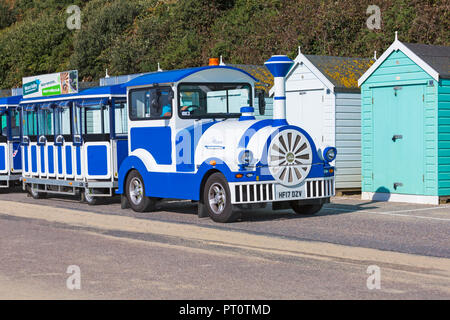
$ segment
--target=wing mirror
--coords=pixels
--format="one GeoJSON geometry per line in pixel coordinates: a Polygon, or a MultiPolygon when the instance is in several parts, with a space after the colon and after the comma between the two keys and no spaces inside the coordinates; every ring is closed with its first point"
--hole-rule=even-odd
{"type": "Polygon", "coordinates": [[[263,90],[258,90],[257,93],[258,102],[259,112],[260,115],[265,115],[266,106],[265,93],[263,90]]]}

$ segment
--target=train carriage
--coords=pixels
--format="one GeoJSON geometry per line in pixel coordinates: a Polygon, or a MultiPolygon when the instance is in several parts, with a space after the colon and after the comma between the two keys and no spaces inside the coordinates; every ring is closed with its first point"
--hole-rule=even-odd
{"type": "Polygon", "coordinates": [[[20,105],[22,120],[23,185],[34,198],[41,198],[49,193],[58,194],[69,194],[73,195],[81,193],[83,199],[90,204],[95,204],[99,198],[112,196],[117,186],[118,168],[127,155],[127,116],[126,91],[120,86],[108,86],[88,89],[76,94],[26,99],[21,101],[20,105]]]}
{"type": "Polygon", "coordinates": [[[18,108],[22,96],[15,96],[11,97],[0,98],[0,127],[1,131],[0,140],[0,190],[8,190],[14,185],[20,182],[22,170],[20,142],[20,116],[18,108]]]}
{"type": "Polygon", "coordinates": [[[336,148],[330,147],[319,153],[310,135],[300,128],[289,125],[286,120],[285,99],[285,76],[293,62],[285,56],[273,56],[266,64],[275,77],[274,119],[256,120],[254,116],[253,102],[257,99],[254,86],[256,79],[242,70],[226,66],[212,66],[154,73],[141,76],[126,83],[129,109],[129,136],[128,153],[119,170],[118,193],[122,195],[122,205],[140,212],[153,210],[157,200],[163,198],[189,199],[199,201],[199,216],[209,216],[216,222],[230,222],[237,218],[237,207],[244,208],[271,202],[274,209],[293,208],[297,213],[310,214],[318,212],[334,193],[334,168],[329,164],[336,158],[336,148]]]}

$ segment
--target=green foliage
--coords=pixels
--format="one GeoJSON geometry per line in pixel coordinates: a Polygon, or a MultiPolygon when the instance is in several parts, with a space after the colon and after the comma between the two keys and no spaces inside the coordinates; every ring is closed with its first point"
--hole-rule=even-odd
{"type": "Polygon", "coordinates": [[[286,53],[293,58],[297,53],[297,47],[302,45],[302,51],[311,54],[372,57],[374,49],[381,54],[393,41],[394,31],[398,31],[401,41],[449,45],[450,35],[448,0],[379,0],[375,3],[371,0],[324,0],[318,1],[302,0],[138,0],[0,0],[0,87],[7,88],[20,84],[22,76],[73,69],[78,69],[82,79],[89,80],[103,76],[107,67],[110,74],[122,74],[155,71],[159,62],[163,69],[169,69],[205,65],[210,57],[222,55],[228,63],[262,64],[271,54],[286,53]],[[74,3],[82,8],[82,29],[77,31],[68,30],[65,26],[67,17],[66,8],[74,3]],[[376,4],[382,9],[382,30],[369,30],[366,25],[368,5],[376,4]]]}
{"type": "Polygon", "coordinates": [[[9,4],[4,0],[0,0],[0,30],[11,25],[11,24],[15,22],[15,13],[13,8],[11,8],[9,4]]]}
{"type": "Polygon", "coordinates": [[[140,11],[140,6],[127,0],[117,0],[111,1],[95,0],[89,2],[83,10],[84,11],[81,30],[76,32],[74,43],[74,52],[70,60],[71,67],[79,70],[80,74],[86,79],[97,78],[104,75],[105,69],[108,63],[110,46],[114,39],[132,25],[135,18],[140,11]]]}

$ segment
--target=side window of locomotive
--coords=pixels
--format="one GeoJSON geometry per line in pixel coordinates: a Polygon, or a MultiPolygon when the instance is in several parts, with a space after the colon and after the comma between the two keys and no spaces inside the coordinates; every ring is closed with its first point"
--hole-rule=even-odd
{"type": "Polygon", "coordinates": [[[157,88],[150,88],[134,90],[130,91],[130,99],[131,103],[130,108],[130,120],[135,120],[167,119],[172,117],[172,104],[173,96],[172,89],[168,87],[159,87],[157,88]]]}
{"type": "Polygon", "coordinates": [[[245,106],[252,106],[251,86],[249,84],[231,83],[202,83],[196,84],[192,84],[183,84],[179,86],[179,99],[180,105],[179,113],[181,118],[206,118],[229,117],[239,117],[241,108],[245,106]]]}

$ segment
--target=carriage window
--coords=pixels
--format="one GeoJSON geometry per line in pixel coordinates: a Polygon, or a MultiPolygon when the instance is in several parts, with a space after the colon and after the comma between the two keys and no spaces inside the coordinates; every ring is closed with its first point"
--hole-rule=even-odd
{"type": "Polygon", "coordinates": [[[14,109],[12,110],[11,111],[11,133],[13,137],[19,137],[20,135],[20,113],[18,110],[14,109]]]}
{"type": "Polygon", "coordinates": [[[127,134],[128,130],[128,125],[127,110],[128,110],[126,101],[121,100],[116,100],[115,103],[114,107],[115,117],[115,130],[116,134],[127,134]]]}
{"type": "Polygon", "coordinates": [[[3,136],[7,136],[7,116],[6,114],[2,114],[0,118],[0,122],[1,134],[3,136]]]}
{"type": "Polygon", "coordinates": [[[56,135],[70,135],[71,133],[70,108],[56,108],[55,111],[56,112],[56,116],[55,131],[56,135]]]}
{"type": "Polygon", "coordinates": [[[37,113],[34,111],[25,111],[24,114],[24,136],[36,136],[37,134],[37,113]]]}
{"type": "Polygon", "coordinates": [[[53,109],[42,109],[38,111],[39,129],[39,134],[42,135],[53,135],[54,133],[53,120],[53,109]]]}
{"type": "Polygon", "coordinates": [[[239,117],[241,107],[252,105],[251,86],[247,84],[205,83],[203,84],[183,84],[179,86],[179,113],[181,118],[204,118],[227,117],[239,117]]]}
{"type": "Polygon", "coordinates": [[[8,136],[7,116],[6,114],[2,114],[0,118],[0,122],[1,136],[8,136]]]}
{"type": "Polygon", "coordinates": [[[80,107],[75,103],[73,103],[73,109],[72,107],[73,113],[73,135],[77,137],[78,137],[81,135],[82,117],[82,111],[80,107]]]}
{"type": "Polygon", "coordinates": [[[130,119],[133,120],[162,119],[167,119],[172,117],[172,108],[173,92],[170,87],[159,87],[157,88],[151,88],[132,90],[130,93],[130,99],[131,103],[130,108],[130,119]]]}
{"type": "Polygon", "coordinates": [[[107,107],[100,105],[95,106],[85,107],[81,107],[81,114],[82,134],[107,134],[110,132],[109,127],[109,111],[107,107]]]}

